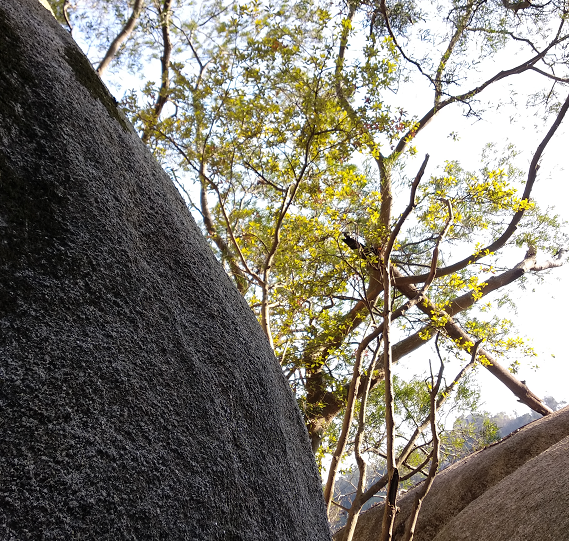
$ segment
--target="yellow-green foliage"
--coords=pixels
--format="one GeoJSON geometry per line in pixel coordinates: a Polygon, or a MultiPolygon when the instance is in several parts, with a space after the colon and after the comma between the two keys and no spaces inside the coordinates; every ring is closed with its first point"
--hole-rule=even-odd
{"type": "MultiPolygon", "coordinates": [[[[382,297],[366,304],[366,295],[377,283],[381,251],[410,195],[409,188],[416,172],[404,168],[410,156],[422,150],[413,146],[415,134],[427,128],[410,111],[414,103],[396,105],[396,90],[419,71],[406,59],[371,4],[284,0],[275,4],[259,0],[226,4],[210,0],[199,6],[174,2],[170,32],[173,48],[169,73],[168,103],[160,119],[155,119],[155,104],[160,92],[160,78],[141,82],[139,90],[126,93],[122,102],[137,130],[149,134],[149,145],[179,185],[184,186],[188,202],[216,253],[273,340],[274,349],[308,419],[315,419],[331,401],[344,405],[357,347],[364,333],[382,321],[382,297]],[[342,240],[345,233],[361,246],[351,250],[342,240]],[[388,214],[385,208],[390,196],[394,203],[388,214]]],[[[533,351],[515,333],[510,322],[497,318],[495,309],[511,301],[507,290],[487,300],[485,289],[491,278],[505,271],[505,262],[487,247],[502,234],[514,215],[523,211],[523,217],[505,248],[519,248],[519,262],[528,248],[555,253],[565,240],[560,231],[561,220],[523,195],[527,175],[517,169],[515,149],[487,146],[476,170],[467,170],[449,154],[443,164],[430,163],[414,199],[415,207],[396,240],[391,260],[402,275],[428,273],[439,237],[452,211],[452,222],[439,248],[438,268],[466,257],[464,266],[436,279],[427,293],[432,306],[426,315],[416,307],[397,322],[398,339],[417,333],[426,343],[450,321],[446,311],[457,297],[468,296],[474,303],[453,317],[473,339],[444,345],[464,360],[481,338],[487,351],[497,356],[533,356],[533,351]]],[[[493,3],[453,2],[450,13],[420,37],[433,45],[438,56],[421,65],[435,90],[434,102],[439,109],[481,58],[490,57],[507,42],[512,23],[493,3]],[[434,31],[441,26],[457,37],[440,49],[446,37],[434,31]]],[[[128,15],[124,3],[114,0],[88,0],[97,16],[96,24],[78,16],[72,21],[89,37],[99,58],[128,15]]],[[[164,53],[156,44],[162,30],[160,17],[148,7],[127,45],[120,50],[115,64],[136,71],[150,54],[158,58],[164,53]]],[[[411,40],[421,23],[436,15],[420,3],[398,2],[390,7],[394,35],[411,40]]],[[[412,396],[417,408],[425,408],[425,393],[415,387],[412,396]]],[[[468,105],[478,94],[474,90],[457,100],[468,105]]],[[[396,294],[395,310],[407,300],[396,294]]],[[[61,20],[63,3],[57,0],[56,12],[61,20]]],[[[381,418],[379,400],[371,408],[381,418]]],[[[462,136],[451,123],[452,138],[462,136]]]]}

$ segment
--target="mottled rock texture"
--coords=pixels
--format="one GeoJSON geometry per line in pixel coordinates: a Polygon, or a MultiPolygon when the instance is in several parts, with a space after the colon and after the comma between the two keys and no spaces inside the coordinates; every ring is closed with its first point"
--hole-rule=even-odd
{"type": "MultiPolygon", "coordinates": [[[[569,515],[567,508],[569,501],[569,406],[526,426],[501,441],[454,464],[438,474],[429,493],[423,503],[416,530],[415,541],[534,541],[540,540],[569,541],[569,515]]],[[[376,506],[361,516],[354,537],[354,541],[376,541],[379,537],[384,506],[376,506]]],[[[415,488],[398,501],[400,512],[397,516],[394,531],[394,541],[403,539],[405,523],[411,511],[415,494],[415,488]]],[[[342,541],[342,530],[335,535],[335,541],[342,541]]]]}
{"type": "Polygon", "coordinates": [[[330,540],[319,480],[300,413],[257,321],[213,256],[171,181],[150,155],[67,32],[37,0],[0,0],[0,540],[303,540],[330,540]]]}

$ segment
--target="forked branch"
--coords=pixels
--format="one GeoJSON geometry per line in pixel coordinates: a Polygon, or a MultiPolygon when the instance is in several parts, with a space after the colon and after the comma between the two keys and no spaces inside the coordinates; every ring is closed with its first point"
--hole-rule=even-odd
{"type": "MultiPolygon", "coordinates": [[[[475,364],[479,346],[481,342],[478,342],[473,349],[471,359],[468,365],[461,369],[452,381],[437,398],[435,406],[437,412],[450,397],[453,391],[475,364]]],[[[417,440],[430,425],[431,417],[430,413],[416,429],[397,458],[396,464],[398,468],[402,467],[408,458],[415,450],[417,440]]],[[[360,500],[361,505],[364,504],[386,486],[388,480],[387,475],[384,475],[364,492],[360,500]]],[[[407,478],[406,474],[402,479],[407,478]]],[[[424,467],[424,463],[420,468],[424,467]]],[[[417,472],[415,470],[412,475],[417,472]]]]}

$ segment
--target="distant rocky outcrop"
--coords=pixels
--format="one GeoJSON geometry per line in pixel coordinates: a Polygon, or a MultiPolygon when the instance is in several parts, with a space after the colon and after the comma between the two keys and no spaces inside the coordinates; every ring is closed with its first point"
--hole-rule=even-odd
{"type": "MultiPolygon", "coordinates": [[[[541,418],[541,415],[534,411],[530,411],[521,415],[517,415],[513,417],[503,412],[497,414],[490,417],[490,421],[494,422],[498,426],[500,434],[503,437],[537,419],[541,418]]],[[[557,411],[567,404],[565,401],[558,402],[553,396],[545,396],[543,402],[553,411],[557,411]]]]}
{"type": "Polygon", "coordinates": [[[320,482],[302,419],[286,381],[255,318],[214,257],[172,183],[146,149],[72,39],[37,0],[0,0],[0,539],[7,541],[46,540],[132,540],[325,541],[329,536],[320,482]]]}
{"type": "MultiPolygon", "coordinates": [[[[450,466],[438,474],[423,504],[416,528],[415,541],[525,541],[546,540],[565,541],[569,539],[569,514],[566,509],[569,501],[569,406],[528,425],[497,443],[477,452],[450,466]]],[[[361,515],[353,541],[376,541],[379,536],[383,513],[383,505],[378,505],[361,515]]],[[[398,502],[400,509],[395,522],[394,541],[403,539],[405,523],[411,511],[417,487],[404,495],[398,502]]],[[[335,541],[342,541],[343,530],[334,536],[335,541]]]]}

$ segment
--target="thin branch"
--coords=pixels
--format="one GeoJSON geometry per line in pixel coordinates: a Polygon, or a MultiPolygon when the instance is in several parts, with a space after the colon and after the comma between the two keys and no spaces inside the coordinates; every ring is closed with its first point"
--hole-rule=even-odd
{"type": "MultiPolygon", "coordinates": [[[[424,473],[424,468],[429,462],[431,460],[432,452],[427,454],[422,463],[418,466],[414,468],[410,468],[405,462],[404,466],[410,469],[410,471],[404,475],[400,477],[400,482],[410,479],[418,473],[424,473]]],[[[421,449],[425,445],[415,447],[414,451],[421,449]]]]}
{"type": "MultiPolygon", "coordinates": [[[[391,288],[393,268],[390,259],[391,251],[397,235],[405,220],[413,209],[415,205],[415,193],[427,162],[428,155],[424,161],[417,179],[413,184],[410,203],[400,219],[389,240],[384,257],[383,264],[381,268],[383,276],[384,296],[384,312],[383,327],[385,401],[387,444],[387,464],[389,480],[388,489],[388,496],[384,510],[381,539],[383,541],[391,541],[393,534],[393,527],[397,510],[396,502],[399,479],[399,471],[395,457],[395,451],[394,400],[392,366],[393,362],[392,353],[392,346],[390,338],[390,327],[392,314],[391,297],[391,288]]],[[[439,244],[449,230],[453,217],[452,207],[447,200],[449,213],[446,223],[440,235],[435,248],[433,252],[431,270],[429,278],[425,283],[426,288],[417,296],[423,297],[434,277],[437,264],[439,244]]],[[[434,399],[431,414],[432,419],[435,414],[434,399]]],[[[442,375],[442,367],[437,386],[437,391],[442,375]]],[[[438,466],[438,451],[437,453],[437,468],[438,466]]]]}
{"type": "Polygon", "coordinates": [[[283,193],[286,191],[285,188],[283,188],[275,184],[267,178],[253,166],[250,162],[246,161],[243,161],[244,165],[250,169],[265,183],[269,185],[279,192],[283,193]]]}
{"type": "Polygon", "coordinates": [[[328,476],[324,492],[324,499],[329,513],[331,502],[333,497],[335,482],[339,465],[345,449],[350,427],[353,419],[356,401],[361,380],[361,372],[362,356],[367,346],[362,347],[363,342],[361,343],[356,352],[351,381],[346,402],[346,408],[338,441],[332,458],[328,476]]]}
{"type": "Polygon", "coordinates": [[[73,30],[70,20],[69,15],[70,1],[68,0],[64,0],[63,7],[63,13],[65,21],[69,29],[70,34],[72,34],[73,30]]]}
{"type": "Polygon", "coordinates": [[[469,27],[465,30],[472,32],[483,32],[489,34],[493,34],[506,35],[512,38],[513,40],[522,42],[528,44],[532,48],[534,52],[539,54],[538,50],[535,46],[532,41],[526,38],[522,38],[515,35],[512,31],[489,29],[481,27],[469,27]]]}
{"type": "Polygon", "coordinates": [[[381,266],[384,298],[383,325],[383,337],[384,347],[383,354],[385,409],[385,417],[387,441],[387,471],[389,480],[387,492],[388,496],[385,505],[382,526],[381,541],[391,541],[393,533],[393,527],[397,510],[396,501],[399,479],[399,472],[396,465],[395,454],[394,396],[392,366],[392,348],[390,332],[392,311],[391,289],[393,268],[390,259],[390,251],[387,251],[381,266]]]}
{"type": "MultiPolygon", "coordinates": [[[[463,368],[439,396],[436,403],[437,412],[450,397],[453,390],[464,377],[469,370],[474,366],[479,346],[481,342],[480,340],[473,349],[472,355],[470,363],[463,368]]],[[[399,469],[402,466],[410,455],[418,448],[415,443],[419,437],[430,425],[431,414],[430,413],[418,427],[417,427],[398,457],[396,464],[399,469]]],[[[366,490],[361,499],[362,505],[377,494],[381,490],[387,485],[387,476],[385,475],[366,490]]],[[[428,461],[429,456],[426,461],[422,464],[417,469],[411,476],[420,471],[428,461]]],[[[402,480],[408,477],[401,477],[402,480]]]]}
{"type": "Polygon", "coordinates": [[[436,384],[431,369],[430,412],[430,422],[433,445],[433,449],[431,454],[432,458],[431,463],[427,477],[420,490],[416,493],[413,508],[408,520],[405,536],[405,541],[412,541],[414,536],[417,519],[421,508],[422,502],[432,486],[439,465],[440,443],[437,427],[437,419],[436,414],[437,412],[436,401],[441,382],[444,369],[444,363],[439,351],[440,367],[436,384]]]}
{"type": "MultiPolygon", "coordinates": [[[[431,260],[430,271],[429,275],[422,288],[413,298],[411,298],[391,314],[391,321],[396,319],[405,315],[408,310],[422,301],[425,297],[426,293],[435,277],[435,271],[437,267],[439,251],[439,246],[447,234],[453,219],[453,214],[450,202],[445,200],[448,206],[449,212],[446,223],[438,237],[431,260]]],[[[371,341],[383,332],[383,323],[362,341],[363,347],[367,347],[371,341]]]]}
{"type": "Polygon", "coordinates": [[[367,465],[361,453],[361,444],[364,432],[367,401],[370,390],[370,384],[377,362],[379,350],[379,343],[371,360],[368,370],[368,377],[363,387],[364,387],[360,402],[360,409],[358,419],[358,426],[354,446],[356,462],[358,466],[359,474],[358,484],[356,494],[348,513],[347,523],[345,529],[346,533],[344,541],[352,541],[361,508],[360,500],[365,488],[367,477],[367,465]]]}
{"type": "Polygon", "coordinates": [[[128,39],[135,27],[143,7],[143,0],[135,0],[131,14],[125,25],[110,45],[103,59],[100,63],[96,71],[101,77],[108,67],[113,59],[116,55],[121,45],[128,39]]]}
{"type": "Polygon", "coordinates": [[[556,36],[550,44],[541,52],[528,60],[517,66],[508,70],[501,71],[478,86],[471,90],[456,96],[452,96],[441,102],[435,107],[431,108],[419,121],[417,125],[410,130],[400,139],[393,152],[392,155],[399,155],[404,151],[410,142],[417,134],[421,130],[425,128],[438,112],[448,105],[459,102],[466,102],[473,97],[479,94],[489,86],[497,82],[510,76],[520,74],[532,69],[536,63],[544,58],[551,48],[569,39],[569,35],[559,39],[560,32],[564,24],[564,20],[561,22],[556,36]]]}
{"type": "Polygon", "coordinates": [[[195,83],[193,88],[193,92],[197,91],[203,78],[205,71],[210,63],[213,62],[213,57],[204,64],[195,48],[190,37],[186,31],[182,26],[172,25],[183,34],[191,50],[194,57],[198,64],[199,68],[199,72],[195,83]]]}
{"type": "MultiPolygon", "coordinates": [[[[499,364],[495,358],[487,351],[481,350],[480,354],[484,356],[488,362],[484,362],[483,366],[487,369],[514,393],[520,401],[535,411],[543,415],[552,414],[552,410],[547,406],[541,400],[516,378],[505,368],[499,364]]],[[[449,314],[437,307],[425,296],[423,301],[417,305],[421,311],[430,317],[436,315],[439,321],[444,321],[444,329],[447,334],[454,342],[456,346],[468,352],[472,344],[476,341],[464,331],[452,318],[449,314]]],[[[397,288],[409,298],[414,298],[418,293],[417,289],[411,285],[398,285],[397,288]]],[[[394,274],[397,276],[400,272],[394,268],[394,274]]]]}
{"type": "Polygon", "coordinates": [[[562,78],[546,72],[538,68],[534,67],[530,68],[536,72],[546,77],[558,82],[567,83],[569,82],[569,78],[562,78]]]}
{"type": "Polygon", "coordinates": [[[263,286],[263,279],[258,274],[251,270],[236,239],[228,214],[223,203],[223,199],[216,184],[210,180],[210,185],[217,194],[220,205],[220,209],[224,218],[224,219],[230,239],[246,272],[256,280],[259,285],[263,286]]]}
{"type": "Polygon", "coordinates": [[[193,162],[182,147],[172,138],[165,133],[160,131],[160,135],[167,139],[184,159],[187,165],[193,169],[198,175],[201,184],[200,195],[201,212],[206,230],[221,251],[222,255],[226,256],[231,269],[235,276],[237,281],[239,276],[247,280],[243,273],[244,271],[248,274],[259,284],[263,283],[261,277],[250,269],[244,257],[236,238],[224,205],[223,200],[215,182],[206,175],[203,155],[198,168],[193,162]],[[234,256],[225,240],[218,234],[215,228],[213,218],[209,210],[205,188],[205,184],[211,187],[217,194],[225,224],[233,246],[237,253],[244,270],[240,268],[234,260],[234,256]]]}
{"type": "Polygon", "coordinates": [[[424,72],[420,64],[416,61],[407,56],[401,46],[400,46],[392,29],[390,23],[385,0],[380,1],[379,9],[383,16],[390,37],[403,58],[408,62],[414,65],[424,77],[426,77],[433,85],[434,83],[432,77],[428,74],[424,72]]]}
{"type": "Polygon", "coordinates": [[[161,86],[155,104],[151,122],[146,127],[142,135],[142,140],[146,145],[150,139],[151,134],[155,124],[158,120],[163,109],[169,98],[169,90],[170,86],[169,75],[170,62],[172,50],[172,44],[170,34],[171,4],[173,0],[164,0],[163,8],[159,12],[163,43],[163,53],[161,57],[161,86]]]}
{"type": "Polygon", "coordinates": [[[284,193],[282,203],[277,221],[275,225],[272,244],[266,256],[263,268],[262,298],[261,317],[261,325],[268,338],[270,345],[274,350],[271,326],[270,328],[269,295],[268,286],[270,273],[278,247],[280,243],[282,225],[290,207],[302,182],[310,164],[309,155],[313,139],[313,133],[308,138],[304,151],[304,162],[300,172],[297,176],[293,185],[288,187],[284,193]]]}
{"type": "Polygon", "coordinates": [[[436,73],[434,82],[435,90],[434,108],[437,109],[439,107],[442,94],[442,76],[450,58],[465,31],[467,24],[463,24],[463,22],[471,18],[475,10],[475,3],[471,1],[467,5],[465,14],[457,21],[455,31],[447,47],[440,60],[436,73]]]}
{"type": "Polygon", "coordinates": [[[412,184],[410,194],[410,200],[408,205],[398,220],[391,234],[385,250],[386,254],[386,257],[391,257],[391,253],[396,239],[406,219],[414,209],[416,205],[415,199],[418,186],[424,174],[425,169],[429,159],[429,154],[426,154],[422,164],[412,184]]]}
{"type": "MultiPolygon", "coordinates": [[[[385,393],[385,409],[387,444],[387,466],[389,479],[388,494],[383,518],[381,540],[390,541],[392,537],[394,520],[397,512],[396,501],[399,479],[399,473],[395,458],[395,447],[394,400],[392,365],[392,347],[390,335],[391,320],[393,315],[391,292],[393,267],[391,261],[391,253],[398,234],[405,221],[415,206],[415,194],[427,164],[429,156],[427,154],[418,173],[411,187],[410,202],[401,216],[391,234],[382,257],[384,261],[380,262],[383,285],[384,298],[383,309],[383,349],[385,393]]],[[[433,254],[433,259],[437,258],[438,250],[433,254]]],[[[441,238],[445,235],[443,231],[441,238]]]]}
{"type": "Polygon", "coordinates": [[[349,509],[343,506],[337,502],[333,500],[332,503],[332,504],[346,512],[350,511],[349,510],[349,509]]]}
{"type": "MultiPolygon", "coordinates": [[[[529,272],[537,272],[557,267],[562,265],[562,261],[559,257],[555,260],[546,262],[538,265],[536,262],[536,255],[527,257],[514,267],[497,276],[493,276],[481,285],[477,293],[471,292],[465,294],[453,300],[447,307],[445,311],[451,317],[469,308],[477,302],[491,293],[512,283],[529,272]]],[[[415,333],[400,341],[394,348],[394,362],[414,351],[425,344],[425,333],[429,331],[431,325],[427,324],[415,333]]]]}

